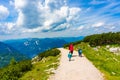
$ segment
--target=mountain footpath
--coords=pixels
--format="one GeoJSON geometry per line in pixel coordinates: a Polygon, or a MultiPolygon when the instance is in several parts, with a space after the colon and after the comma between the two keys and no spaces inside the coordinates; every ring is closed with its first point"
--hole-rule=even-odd
{"type": "Polygon", "coordinates": [[[67,49],[59,48],[60,52],[61,50],[61,55],[60,64],[57,70],[54,71],[55,74],[51,75],[53,76],[50,76],[49,80],[104,80],[102,73],[101,74],[99,70],[97,70],[97,69],[85,56],[81,57],[79,57],[77,51],[74,51],[73,56],[71,61],[69,61],[67,56],[69,51],[67,49]]]}

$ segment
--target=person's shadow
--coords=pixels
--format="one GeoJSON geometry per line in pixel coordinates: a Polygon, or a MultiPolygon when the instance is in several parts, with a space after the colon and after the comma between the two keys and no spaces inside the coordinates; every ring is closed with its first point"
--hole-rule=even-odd
{"type": "Polygon", "coordinates": [[[72,55],[72,57],[85,57],[82,55],[78,56],[80,55],[72,55]]]}
{"type": "Polygon", "coordinates": [[[77,57],[79,55],[72,55],[72,57],[77,57]]]}
{"type": "Polygon", "coordinates": [[[70,61],[75,61],[75,59],[71,59],[70,61]]]}

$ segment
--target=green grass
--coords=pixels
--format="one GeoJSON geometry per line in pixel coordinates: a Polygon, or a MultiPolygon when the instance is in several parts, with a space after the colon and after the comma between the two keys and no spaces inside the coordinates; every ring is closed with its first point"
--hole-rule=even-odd
{"type": "Polygon", "coordinates": [[[120,55],[116,55],[112,53],[111,53],[105,49],[105,46],[100,46],[100,48],[98,48],[98,51],[95,50],[86,43],[81,42],[83,43],[79,44],[75,45],[75,47],[76,51],[79,47],[83,50],[83,54],[98,68],[104,75],[105,80],[120,80],[120,55]]]}
{"type": "Polygon", "coordinates": [[[21,80],[47,80],[51,74],[55,74],[50,70],[55,69],[56,69],[59,64],[59,59],[60,55],[56,56],[57,57],[53,56],[50,56],[46,58],[44,58],[40,61],[36,63],[33,65],[33,69],[25,74],[22,78],[18,79],[21,80]]]}

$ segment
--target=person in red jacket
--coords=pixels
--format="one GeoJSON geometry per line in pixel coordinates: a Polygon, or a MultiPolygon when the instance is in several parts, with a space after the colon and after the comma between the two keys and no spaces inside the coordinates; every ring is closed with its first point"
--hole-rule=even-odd
{"type": "Polygon", "coordinates": [[[71,53],[72,55],[73,53],[73,49],[74,51],[73,44],[71,44],[69,45],[69,49],[71,53]]]}

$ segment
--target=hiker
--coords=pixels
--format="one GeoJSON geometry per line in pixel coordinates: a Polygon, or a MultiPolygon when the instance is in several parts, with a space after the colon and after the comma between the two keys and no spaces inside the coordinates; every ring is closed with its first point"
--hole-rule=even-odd
{"type": "Polygon", "coordinates": [[[69,45],[69,49],[71,53],[72,55],[73,53],[73,44],[71,44],[69,45]]]}
{"type": "Polygon", "coordinates": [[[71,61],[72,55],[70,51],[68,54],[69,61],[71,61]]]}
{"type": "Polygon", "coordinates": [[[78,54],[81,58],[82,56],[82,49],[78,49],[78,54]]]}

